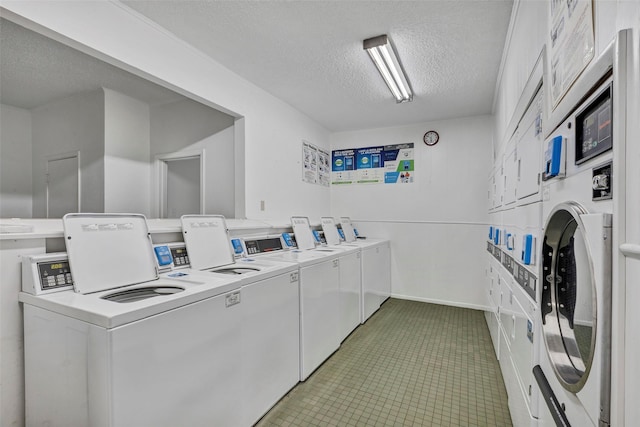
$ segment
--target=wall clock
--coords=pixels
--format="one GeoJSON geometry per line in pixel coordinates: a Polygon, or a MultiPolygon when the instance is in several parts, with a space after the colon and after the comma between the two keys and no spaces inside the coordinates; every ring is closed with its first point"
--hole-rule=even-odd
{"type": "Polygon", "coordinates": [[[435,145],[439,140],[439,135],[436,131],[430,130],[425,133],[423,137],[423,141],[426,145],[431,146],[435,145]]]}

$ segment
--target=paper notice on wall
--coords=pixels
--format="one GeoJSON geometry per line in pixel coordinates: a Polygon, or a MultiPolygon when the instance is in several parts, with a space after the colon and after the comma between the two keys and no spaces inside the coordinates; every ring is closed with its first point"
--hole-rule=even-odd
{"type": "Polygon", "coordinates": [[[312,144],[311,144],[303,140],[302,145],[302,161],[303,165],[302,170],[302,181],[313,184],[317,183],[318,171],[318,148],[312,144]]]}
{"type": "Polygon", "coordinates": [[[549,50],[549,81],[551,85],[551,93],[554,109],[571,86],[594,56],[594,38],[592,0],[550,0],[549,17],[550,28],[547,43],[549,50]]]}
{"type": "Polygon", "coordinates": [[[348,184],[385,184],[408,183],[414,182],[414,143],[336,150],[332,151],[331,164],[331,183],[335,185],[348,184]]]}
{"type": "Polygon", "coordinates": [[[324,186],[329,186],[330,182],[330,154],[326,151],[322,149],[318,148],[318,176],[317,183],[324,186]]]}

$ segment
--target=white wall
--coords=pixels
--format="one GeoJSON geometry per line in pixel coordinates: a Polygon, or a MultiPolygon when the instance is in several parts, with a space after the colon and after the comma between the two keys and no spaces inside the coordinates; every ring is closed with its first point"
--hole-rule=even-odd
{"type": "Polygon", "coordinates": [[[395,296],[454,305],[484,308],[486,304],[480,281],[484,274],[484,264],[478,255],[484,248],[485,231],[488,219],[487,206],[486,176],[491,163],[492,119],[489,115],[418,124],[408,126],[339,133],[331,135],[332,149],[350,148],[415,142],[415,182],[411,184],[341,185],[332,187],[331,198],[332,216],[350,216],[362,234],[372,237],[385,237],[392,240],[392,291],[395,296]],[[428,147],[422,143],[422,134],[431,129],[438,131],[441,139],[436,146],[428,147]]]}
{"type": "Polygon", "coordinates": [[[81,211],[86,212],[104,212],[104,92],[100,90],[78,94],[37,108],[32,110],[33,162],[33,218],[46,218],[46,163],[49,156],[80,151],[81,211]]]}
{"type": "Polygon", "coordinates": [[[329,150],[329,132],[311,119],[265,91],[248,82],[125,6],[116,2],[26,2],[9,0],[2,3],[3,15],[29,28],[43,32],[80,50],[173,89],[181,93],[244,119],[245,153],[244,163],[235,166],[245,170],[246,179],[243,188],[236,188],[236,192],[243,202],[236,210],[245,211],[248,218],[287,218],[293,213],[323,215],[329,213],[329,188],[302,184],[300,177],[300,141],[304,139],[329,150]],[[260,211],[260,200],[264,200],[266,209],[260,211]]]}
{"type": "MultiPolygon", "coordinates": [[[[235,217],[235,171],[236,163],[234,151],[234,118],[191,100],[184,100],[151,107],[151,160],[155,159],[157,155],[172,153],[195,153],[204,150],[205,156],[205,213],[220,214],[230,218],[235,217]]],[[[153,170],[152,214],[159,217],[157,190],[158,181],[157,170],[153,170]]]]}
{"type": "Polygon", "coordinates": [[[205,213],[212,214],[220,214],[232,219],[237,216],[235,209],[235,187],[237,184],[234,179],[235,174],[234,139],[234,127],[231,126],[203,140],[202,143],[207,148],[205,158],[205,213]]]}
{"type": "Polygon", "coordinates": [[[27,110],[22,109],[2,104],[0,108],[0,218],[22,217],[29,219],[32,215],[32,154],[31,141],[32,137],[31,126],[31,113],[27,110]]]}
{"type": "Polygon", "coordinates": [[[138,100],[108,89],[104,89],[104,207],[104,212],[130,212],[150,215],[151,172],[150,155],[150,114],[148,105],[138,100]]]}

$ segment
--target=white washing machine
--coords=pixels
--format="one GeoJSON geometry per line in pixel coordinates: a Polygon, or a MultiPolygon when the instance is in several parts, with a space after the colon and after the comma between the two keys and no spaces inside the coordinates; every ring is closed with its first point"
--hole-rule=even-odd
{"type": "MultiPolygon", "coordinates": [[[[199,270],[199,273],[219,277],[236,277],[240,279],[242,292],[241,351],[238,355],[242,364],[242,370],[238,372],[241,379],[243,394],[241,406],[243,417],[242,425],[253,425],[283,396],[298,383],[300,370],[300,351],[298,266],[289,262],[278,262],[257,255],[284,250],[279,236],[265,236],[261,238],[231,239],[223,216],[188,215],[182,217],[183,236],[191,269],[199,270]]],[[[173,252],[180,250],[174,246],[173,252]]]]}
{"type": "Polygon", "coordinates": [[[340,217],[341,230],[346,244],[351,244],[356,245],[361,248],[361,281],[362,285],[361,292],[361,323],[364,323],[371,315],[377,311],[380,307],[391,295],[391,269],[390,244],[389,240],[365,238],[357,235],[349,217],[340,217]]]}
{"type": "Polygon", "coordinates": [[[240,370],[240,282],[235,278],[211,278],[207,280],[185,276],[179,279],[159,278],[145,219],[142,215],[94,214],[68,214],[63,219],[68,259],[51,254],[28,258],[23,261],[23,292],[18,296],[24,307],[26,425],[73,426],[150,426],[207,425],[214,421],[223,425],[238,425],[241,421],[237,407],[242,395],[238,378],[240,370]]]}
{"type": "Polygon", "coordinates": [[[549,410],[540,409],[542,424],[565,423],[575,426],[609,425],[610,406],[611,332],[611,267],[612,213],[613,209],[612,190],[614,174],[612,170],[613,122],[613,85],[610,77],[568,116],[547,140],[546,164],[544,172],[546,180],[543,184],[543,216],[546,220],[542,238],[539,303],[541,319],[541,332],[545,343],[541,351],[539,367],[534,368],[537,380],[549,410]]]}
{"type": "MultiPolygon", "coordinates": [[[[332,354],[339,348],[341,342],[339,293],[340,289],[340,262],[341,250],[326,248],[315,249],[315,240],[309,226],[308,218],[302,217],[293,217],[292,221],[295,238],[298,248],[279,253],[265,255],[260,258],[293,263],[299,268],[300,316],[300,380],[304,381],[332,354]]],[[[287,235],[283,238],[288,240],[287,246],[292,244],[291,236],[287,235]]]]}
{"type": "Polygon", "coordinates": [[[338,249],[342,251],[339,260],[339,274],[340,278],[339,289],[339,305],[340,309],[339,324],[341,342],[347,338],[352,331],[360,325],[361,313],[361,293],[362,283],[361,248],[356,245],[351,245],[343,244],[333,217],[321,217],[321,223],[326,242],[328,248],[338,249]]]}

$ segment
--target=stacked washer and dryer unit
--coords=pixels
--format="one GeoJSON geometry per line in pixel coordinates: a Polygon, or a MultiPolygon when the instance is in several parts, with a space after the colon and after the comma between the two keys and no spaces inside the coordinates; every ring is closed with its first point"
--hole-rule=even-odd
{"type": "Polygon", "coordinates": [[[538,317],[536,298],[538,283],[538,261],[537,250],[540,240],[542,216],[540,180],[540,171],[542,167],[542,144],[544,139],[542,125],[544,92],[540,85],[532,82],[534,86],[524,93],[536,93],[533,97],[524,101],[528,106],[519,121],[516,129],[505,147],[504,154],[490,182],[492,207],[490,214],[492,224],[489,228],[487,247],[489,254],[487,297],[491,309],[485,315],[509,398],[509,406],[514,425],[529,425],[538,417],[538,394],[533,391],[535,381],[531,368],[537,361],[537,350],[539,343],[534,333],[538,317]]]}
{"type": "Polygon", "coordinates": [[[621,103],[616,103],[615,59],[604,75],[585,74],[584,79],[599,82],[596,86],[578,81],[577,88],[585,88],[582,100],[569,111],[569,115],[550,134],[546,140],[545,164],[543,190],[543,214],[545,221],[542,238],[539,305],[541,320],[538,333],[543,339],[539,363],[533,370],[545,404],[540,411],[540,422],[544,425],[605,426],[610,424],[611,387],[612,257],[614,194],[617,178],[613,161],[615,148],[621,146],[624,136],[614,132],[617,117],[622,117],[621,103]]]}
{"type": "Polygon", "coordinates": [[[616,200],[621,171],[616,171],[616,150],[625,145],[623,127],[617,125],[617,118],[625,116],[624,69],[627,32],[622,31],[600,57],[585,70],[562,101],[546,118],[544,133],[539,131],[532,147],[538,147],[539,152],[530,153],[534,159],[543,158],[538,192],[522,199],[518,196],[523,174],[522,132],[537,121],[532,113],[538,101],[535,96],[508,146],[504,159],[490,183],[493,201],[487,248],[489,252],[488,297],[492,310],[486,316],[503,373],[514,425],[608,426],[611,418],[612,249],[616,200]],[[515,184],[508,179],[517,176],[515,184]]]}

